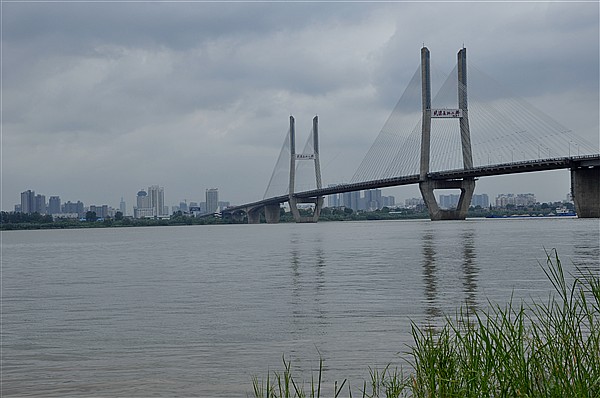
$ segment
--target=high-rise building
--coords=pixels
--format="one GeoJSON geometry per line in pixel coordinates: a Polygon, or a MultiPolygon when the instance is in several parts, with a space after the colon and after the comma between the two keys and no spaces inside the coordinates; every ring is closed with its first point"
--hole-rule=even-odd
{"type": "Polygon", "coordinates": [[[26,191],[21,193],[21,212],[27,214],[34,213],[35,211],[35,191],[29,190],[26,191]]]}
{"type": "Polygon", "coordinates": [[[45,199],[45,195],[39,194],[35,196],[34,212],[36,212],[40,214],[46,214],[47,211],[47,207],[45,199]]]}
{"type": "Polygon", "coordinates": [[[347,192],[342,195],[342,203],[341,205],[347,208],[350,208],[355,211],[361,209],[361,200],[360,191],[354,191],[352,192],[347,192]]]}
{"type": "Polygon", "coordinates": [[[439,195],[439,207],[443,209],[456,209],[460,198],[460,194],[450,194],[448,195],[439,195]]]}
{"type": "Polygon", "coordinates": [[[89,210],[90,212],[94,212],[95,213],[97,218],[106,218],[110,216],[108,205],[104,205],[98,206],[94,205],[90,205],[89,210]]]}
{"type": "Polygon", "coordinates": [[[372,211],[383,208],[381,189],[372,189],[370,190],[364,190],[364,204],[365,210],[372,211]]]}
{"type": "Polygon", "coordinates": [[[475,207],[478,206],[485,208],[489,207],[489,198],[487,194],[483,194],[477,195],[479,194],[473,194],[471,202],[471,206],[475,207]]]}
{"type": "Polygon", "coordinates": [[[150,208],[150,200],[146,191],[143,190],[139,190],[136,197],[136,202],[137,208],[150,208]]]}
{"type": "Polygon", "coordinates": [[[138,205],[134,207],[134,218],[154,217],[155,215],[154,211],[151,205],[150,198],[147,192],[143,190],[138,191],[136,198],[136,205],[138,205]]]}
{"type": "Polygon", "coordinates": [[[61,205],[62,213],[71,214],[77,214],[79,218],[84,217],[85,214],[84,209],[84,205],[80,200],[76,203],[71,203],[73,202],[69,201],[61,205]]]}
{"type": "Polygon", "coordinates": [[[405,207],[408,208],[418,208],[422,206],[424,206],[424,200],[421,198],[411,198],[409,199],[405,199],[405,207]]]}
{"type": "Polygon", "coordinates": [[[120,202],[119,206],[119,210],[122,214],[124,217],[126,214],[126,203],[123,198],[122,196],[120,202]]]}
{"type": "Polygon", "coordinates": [[[395,197],[391,195],[389,196],[382,196],[382,205],[385,207],[394,207],[395,205],[395,197]]]}
{"type": "Polygon", "coordinates": [[[504,207],[508,205],[521,206],[527,206],[532,205],[536,203],[536,199],[534,194],[530,193],[524,194],[514,194],[510,193],[508,194],[499,194],[496,198],[496,207],[504,207]]]}
{"type": "Polygon", "coordinates": [[[188,206],[187,202],[184,201],[179,203],[179,210],[183,212],[183,213],[187,213],[189,210],[188,211],[188,206]]]}
{"type": "Polygon", "coordinates": [[[157,185],[153,185],[148,188],[148,196],[150,200],[150,206],[154,211],[154,216],[160,217],[161,216],[169,214],[164,214],[164,188],[157,185]]]}
{"type": "Polygon", "coordinates": [[[52,215],[61,213],[61,204],[60,197],[58,196],[50,196],[48,204],[48,208],[47,210],[48,214],[52,215]]]}
{"type": "Polygon", "coordinates": [[[212,188],[210,189],[206,189],[206,213],[214,213],[217,211],[218,207],[218,189],[216,188],[212,188]]]}
{"type": "MultiPolygon", "coordinates": [[[[341,205],[341,200],[340,195],[342,194],[331,194],[333,195],[328,195],[327,198],[328,207],[333,208],[340,207],[341,205]]],[[[329,184],[328,187],[334,187],[338,185],[339,184],[329,184]]]]}
{"type": "Polygon", "coordinates": [[[328,207],[335,208],[339,207],[340,205],[340,201],[339,194],[333,194],[327,196],[328,203],[328,207]]]}

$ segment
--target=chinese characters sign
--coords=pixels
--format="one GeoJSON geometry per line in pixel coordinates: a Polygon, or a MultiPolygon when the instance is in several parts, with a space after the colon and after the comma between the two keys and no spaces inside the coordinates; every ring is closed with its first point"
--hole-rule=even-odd
{"type": "Polygon", "coordinates": [[[461,118],[462,116],[462,110],[460,109],[431,109],[431,117],[434,118],[461,118]]]}

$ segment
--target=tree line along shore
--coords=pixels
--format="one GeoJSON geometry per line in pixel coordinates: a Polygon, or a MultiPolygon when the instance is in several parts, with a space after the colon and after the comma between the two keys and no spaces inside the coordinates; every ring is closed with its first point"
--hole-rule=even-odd
{"type": "MultiPolygon", "coordinates": [[[[195,225],[236,224],[246,223],[245,218],[237,219],[212,215],[197,216],[176,212],[168,218],[142,218],[138,219],[124,216],[118,211],[115,217],[100,219],[92,212],[87,212],[84,218],[78,219],[54,218],[50,215],[45,215],[37,213],[23,213],[2,211],[0,217],[0,230],[60,229],[123,227],[195,225]]],[[[379,210],[369,211],[354,211],[348,208],[332,208],[324,207],[320,213],[319,221],[355,221],[378,220],[427,219],[429,216],[426,208],[391,208],[385,207],[379,210]]],[[[572,215],[574,211],[571,203],[554,202],[556,203],[544,203],[526,207],[507,206],[506,208],[483,208],[479,206],[469,208],[468,218],[535,217],[545,217],[557,215],[556,208],[562,208],[572,215]]],[[[293,216],[281,208],[280,223],[294,222],[293,216]]],[[[312,210],[300,209],[301,214],[306,215],[310,214],[312,210]]],[[[260,222],[266,222],[262,216],[260,222]]]]}

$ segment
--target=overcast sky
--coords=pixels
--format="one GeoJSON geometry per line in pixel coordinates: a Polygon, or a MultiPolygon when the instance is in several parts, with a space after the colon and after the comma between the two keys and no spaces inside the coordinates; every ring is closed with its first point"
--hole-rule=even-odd
{"type": "MultiPolygon", "coordinates": [[[[166,204],[172,205],[184,200],[203,201],[206,188],[219,187],[220,199],[238,203],[261,200],[285,137],[290,113],[295,116],[299,143],[304,143],[314,115],[319,114],[322,172],[325,183],[348,181],[379,132],[419,64],[420,48],[427,44],[438,67],[450,73],[456,61],[456,53],[464,44],[473,64],[546,113],[560,106],[563,111],[557,121],[598,146],[599,137],[599,3],[526,3],[189,3],[2,3],[2,210],[12,210],[25,189],[84,203],[117,206],[122,195],[131,211],[137,190],[156,184],[164,187],[166,204]]],[[[542,201],[563,199],[569,190],[569,172],[560,171],[517,176],[480,179],[475,193],[532,192],[542,201]]],[[[400,199],[419,196],[416,186],[384,190],[400,199]]]]}

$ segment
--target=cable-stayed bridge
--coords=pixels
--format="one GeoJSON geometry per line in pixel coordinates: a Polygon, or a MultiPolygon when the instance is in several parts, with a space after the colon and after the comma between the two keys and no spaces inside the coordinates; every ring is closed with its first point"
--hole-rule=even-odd
{"type": "MultiPolygon", "coordinates": [[[[302,152],[296,150],[295,119],[290,115],[290,125],[281,151],[263,199],[254,202],[227,208],[223,212],[235,216],[246,215],[249,223],[258,223],[263,212],[268,223],[278,223],[281,204],[287,202],[297,222],[317,222],[326,195],[410,184],[418,184],[432,220],[460,220],[466,217],[477,179],[481,177],[561,169],[571,169],[571,188],[578,217],[600,217],[600,152],[598,146],[586,141],[525,101],[512,96],[499,84],[474,67],[469,66],[469,84],[467,85],[466,48],[458,51],[456,68],[447,76],[430,66],[430,51],[424,46],[421,51],[421,62],[395,108],[356,171],[350,182],[323,188],[320,168],[318,118],[314,117],[312,131],[302,152]],[[461,193],[457,208],[448,210],[439,208],[433,191],[442,189],[459,189],[461,193]],[[301,216],[298,210],[299,203],[312,203],[314,208],[312,216],[301,216]]],[[[560,115],[562,109],[558,108],[555,113],[560,115]]]]}

